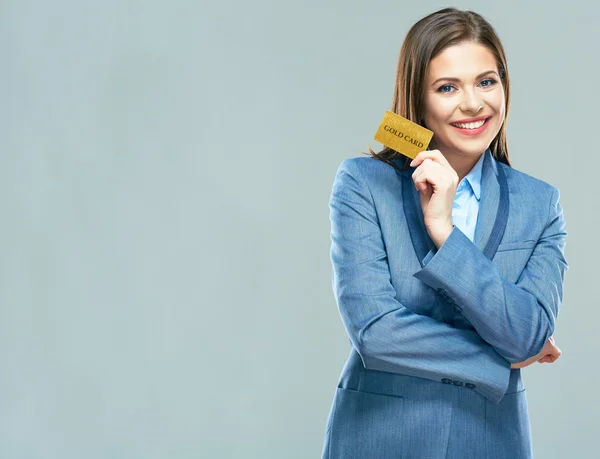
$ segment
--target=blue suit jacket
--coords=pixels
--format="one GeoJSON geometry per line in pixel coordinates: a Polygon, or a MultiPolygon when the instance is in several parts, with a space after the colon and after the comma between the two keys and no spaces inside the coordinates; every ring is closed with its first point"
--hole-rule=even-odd
{"type": "Polygon", "coordinates": [[[437,250],[426,232],[418,194],[411,180],[413,167],[401,172],[370,156],[344,160],[338,168],[330,197],[331,249],[334,294],[352,349],[342,372],[327,421],[323,458],[429,458],[532,458],[527,402],[520,371],[509,367],[511,363],[523,361],[539,353],[553,331],[562,299],[564,274],[568,266],[563,254],[566,234],[557,188],[496,161],[487,149],[483,163],[481,200],[474,243],[456,227],[443,245],[437,250]]]}

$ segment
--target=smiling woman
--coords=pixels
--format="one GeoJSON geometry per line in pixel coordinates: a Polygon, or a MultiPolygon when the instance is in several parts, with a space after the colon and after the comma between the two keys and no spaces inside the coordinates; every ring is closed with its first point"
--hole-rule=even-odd
{"type": "Polygon", "coordinates": [[[497,136],[505,121],[505,107],[506,103],[496,58],[489,48],[479,43],[471,41],[465,41],[445,49],[430,61],[427,78],[428,82],[424,92],[425,113],[422,121],[435,135],[430,146],[443,151],[445,157],[459,173],[470,170],[482,153],[497,136]]]}
{"type": "Polygon", "coordinates": [[[520,370],[536,362],[551,363],[562,355],[552,336],[562,301],[564,275],[568,267],[564,254],[566,234],[558,188],[511,168],[506,137],[506,120],[510,99],[510,85],[504,49],[491,25],[477,13],[446,8],[421,19],[409,30],[401,49],[391,111],[434,131],[430,147],[411,159],[388,147],[370,156],[346,159],[338,168],[330,196],[331,250],[334,295],[352,348],[337,385],[327,422],[323,458],[338,459],[454,458],[519,459],[533,457],[527,400],[520,370]]]}
{"type": "MultiPolygon", "coordinates": [[[[477,156],[484,150],[478,147],[487,144],[496,160],[510,165],[505,124],[510,105],[510,81],[505,53],[501,42],[493,28],[483,17],[473,12],[447,8],[432,14],[418,21],[409,31],[402,45],[398,63],[391,111],[434,131],[431,148],[451,147],[446,153],[455,157],[461,163],[463,172],[475,163],[471,160],[459,160],[462,147],[476,152],[477,156]],[[477,130],[477,123],[484,119],[486,128],[477,130]],[[447,135],[451,125],[456,128],[455,136],[447,135]],[[478,138],[467,141],[463,135],[469,135],[478,138]],[[452,122],[463,124],[453,126],[452,122]]],[[[401,160],[408,162],[409,158],[385,146],[379,154],[370,149],[371,156],[395,166],[391,160],[401,160]]]]}

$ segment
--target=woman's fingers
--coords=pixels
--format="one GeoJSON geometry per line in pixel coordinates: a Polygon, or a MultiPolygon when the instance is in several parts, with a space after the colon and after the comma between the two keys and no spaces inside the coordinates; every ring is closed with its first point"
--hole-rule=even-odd
{"type": "Polygon", "coordinates": [[[537,362],[544,363],[554,363],[562,355],[562,351],[556,345],[553,336],[548,339],[549,346],[545,346],[544,355],[537,362]]]}
{"type": "Polygon", "coordinates": [[[539,363],[554,363],[558,358],[558,356],[547,355],[538,360],[539,363]]]}
{"type": "Polygon", "coordinates": [[[446,189],[456,188],[458,181],[458,177],[455,171],[443,155],[439,150],[426,150],[417,155],[409,165],[415,167],[413,174],[413,179],[416,189],[423,192],[431,190],[437,191],[439,187],[446,189]],[[425,185],[427,182],[433,186],[433,189],[425,185]]]}
{"type": "Polygon", "coordinates": [[[421,167],[419,167],[414,171],[412,175],[413,181],[417,190],[422,191],[426,191],[428,187],[428,179],[433,180],[431,167],[433,164],[433,160],[427,159],[422,163],[421,167]]]}
{"type": "Polygon", "coordinates": [[[417,167],[427,159],[438,163],[445,166],[451,167],[450,165],[442,153],[438,150],[426,150],[417,154],[417,156],[411,161],[410,166],[413,167],[417,167]]]}
{"type": "Polygon", "coordinates": [[[420,191],[432,190],[449,190],[456,187],[457,178],[454,170],[449,166],[445,166],[429,158],[425,158],[412,174],[412,178],[416,189],[420,191]]]}

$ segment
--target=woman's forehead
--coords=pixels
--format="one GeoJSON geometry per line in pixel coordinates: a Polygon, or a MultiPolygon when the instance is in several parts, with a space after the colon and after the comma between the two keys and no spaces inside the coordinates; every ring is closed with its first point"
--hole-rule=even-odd
{"type": "Polygon", "coordinates": [[[498,68],[495,56],[487,47],[479,43],[471,42],[464,42],[451,46],[445,49],[430,61],[428,68],[429,79],[434,80],[440,78],[450,78],[465,79],[474,78],[484,72],[492,70],[497,72],[498,68]]]}

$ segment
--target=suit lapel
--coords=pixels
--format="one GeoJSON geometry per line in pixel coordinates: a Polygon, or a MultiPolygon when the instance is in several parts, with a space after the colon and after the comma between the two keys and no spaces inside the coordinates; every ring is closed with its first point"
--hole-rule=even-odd
{"type": "Polygon", "coordinates": [[[403,207],[412,244],[420,264],[423,268],[423,260],[429,251],[435,249],[435,245],[428,234],[424,222],[424,215],[420,203],[420,196],[418,191],[415,187],[411,176],[414,168],[402,171],[397,171],[401,178],[402,185],[403,207]]]}
{"type": "Polygon", "coordinates": [[[474,238],[474,242],[479,249],[485,254],[488,259],[492,260],[496,252],[505,230],[508,218],[509,210],[509,195],[507,182],[502,167],[498,165],[496,161],[493,157],[489,148],[485,153],[482,173],[481,186],[481,197],[477,221],[474,238]]]}

